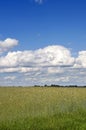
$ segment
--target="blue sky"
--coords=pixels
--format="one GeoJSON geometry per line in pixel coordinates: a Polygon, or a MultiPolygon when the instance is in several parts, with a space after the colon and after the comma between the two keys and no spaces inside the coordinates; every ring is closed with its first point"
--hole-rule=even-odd
{"type": "Polygon", "coordinates": [[[85,63],[86,55],[86,0],[1,0],[0,3],[0,64],[1,62],[0,69],[0,73],[1,81],[0,85],[23,85],[25,82],[24,86],[25,85],[44,84],[50,84],[53,82],[57,84],[77,84],[79,85],[86,84],[85,74],[86,70],[86,61],[85,63]],[[20,50],[22,59],[20,63],[19,58],[18,50],[19,52],[20,50]],[[16,59],[14,64],[9,63],[9,65],[8,66],[8,62],[9,58],[11,63],[12,62],[16,59]],[[39,61],[37,62],[39,63],[34,63],[31,59],[39,61]],[[55,82],[54,77],[56,80],[59,76],[60,79],[55,82]],[[28,71],[21,73],[25,69],[28,71]],[[42,76],[45,76],[45,80],[43,80],[42,76]],[[48,62],[47,66],[43,63],[45,63],[48,62]],[[69,78],[70,73],[73,74],[69,78]],[[27,49],[28,53],[26,54],[25,50],[26,51],[27,49]],[[58,51],[55,54],[54,51],[58,51]],[[74,71],[75,73],[75,79],[74,76],[74,71]],[[17,56],[14,56],[14,52],[15,54],[17,56]],[[6,70],[9,68],[11,70],[6,70]],[[79,78],[80,80],[76,82],[79,78]],[[23,79],[25,81],[23,82],[22,81],[23,79]],[[40,49],[41,47],[41,51],[39,51],[40,49]],[[45,55],[45,59],[43,58],[45,55]],[[53,56],[53,60],[51,60],[52,58],[53,56]],[[38,74],[37,76],[36,78],[36,74],[38,74]],[[64,80],[64,82],[61,81],[64,80]],[[34,70],[37,69],[39,70],[34,70]],[[53,73],[56,72],[58,73],[53,73]],[[80,74],[78,73],[81,72],[80,74]],[[16,82],[17,84],[14,83],[16,82]]]}

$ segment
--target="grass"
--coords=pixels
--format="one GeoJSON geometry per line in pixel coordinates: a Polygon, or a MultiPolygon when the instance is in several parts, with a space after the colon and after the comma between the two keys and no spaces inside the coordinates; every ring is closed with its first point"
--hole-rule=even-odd
{"type": "Polygon", "coordinates": [[[0,130],[86,130],[86,88],[50,88],[46,87],[42,88],[38,87],[34,88],[35,87],[26,88],[28,87],[22,88],[24,87],[19,88],[7,87],[3,87],[1,88],[0,89],[0,130]]]}

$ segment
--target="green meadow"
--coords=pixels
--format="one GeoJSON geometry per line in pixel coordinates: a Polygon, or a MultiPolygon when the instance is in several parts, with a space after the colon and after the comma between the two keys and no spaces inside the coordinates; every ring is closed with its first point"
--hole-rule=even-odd
{"type": "Polygon", "coordinates": [[[86,130],[86,88],[63,88],[45,87],[1,87],[0,90],[0,130],[86,130]]]}

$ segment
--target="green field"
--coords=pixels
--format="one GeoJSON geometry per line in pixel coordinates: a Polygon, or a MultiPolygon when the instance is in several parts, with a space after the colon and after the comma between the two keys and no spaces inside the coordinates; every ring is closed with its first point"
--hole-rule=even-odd
{"type": "Polygon", "coordinates": [[[28,87],[23,88],[23,87],[18,88],[8,87],[4,87],[0,88],[0,130],[86,130],[86,88],[61,88],[35,87],[28,87]]]}

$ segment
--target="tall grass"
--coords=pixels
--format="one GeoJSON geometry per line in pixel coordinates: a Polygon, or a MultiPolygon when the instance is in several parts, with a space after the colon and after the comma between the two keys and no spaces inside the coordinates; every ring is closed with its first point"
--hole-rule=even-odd
{"type": "Polygon", "coordinates": [[[86,89],[84,88],[50,88],[46,87],[42,88],[38,87],[34,88],[35,87],[26,88],[28,87],[22,88],[17,88],[9,87],[11,88],[2,87],[4,88],[0,88],[0,130],[86,130],[86,89]]]}

